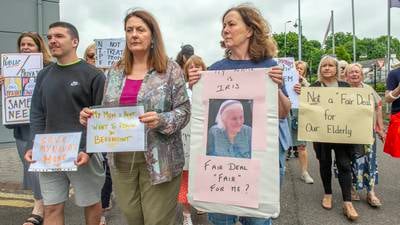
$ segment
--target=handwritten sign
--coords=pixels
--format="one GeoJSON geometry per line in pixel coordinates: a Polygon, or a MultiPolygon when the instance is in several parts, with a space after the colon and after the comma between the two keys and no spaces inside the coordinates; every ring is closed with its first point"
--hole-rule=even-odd
{"type": "Polygon", "coordinates": [[[259,197],[258,194],[259,190],[257,181],[260,174],[260,160],[253,160],[223,157],[199,156],[197,166],[197,179],[202,181],[200,182],[196,182],[194,199],[197,200],[212,202],[235,205],[254,208],[258,208],[259,197]]]}
{"type": "Polygon", "coordinates": [[[37,75],[43,67],[42,53],[22,53],[20,54],[12,53],[10,54],[1,54],[1,63],[2,73],[5,78],[2,90],[2,120],[3,124],[14,124],[29,123],[29,112],[31,103],[31,99],[35,85],[37,75]]]}
{"type": "Polygon", "coordinates": [[[302,140],[319,142],[338,143],[373,144],[372,128],[373,124],[373,108],[374,102],[372,93],[367,89],[359,88],[309,87],[310,88],[303,87],[300,96],[299,122],[298,127],[298,138],[302,140]]]}
{"type": "Polygon", "coordinates": [[[77,167],[74,162],[77,158],[81,136],[81,132],[76,132],[74,133],[65,133],[43,134],[38,134],[35,136],[33,150],[33,158],[36,162],[31,164],[28,171],[41,172],[68,171],[76,171],[77,167]]]}
{"type": "Polygon", "coordinates": [[[266,119],[262,112],[266,112],[265,93],[265,84],[267,69],[238,69],[236,70],[228,70],[206,71],[202,73],[202,79],[207,87],[207,92],[204,92],[202,97],[203,101],[202,103],[205,108],[205,127],[204,134],[207,138],[207,128],[208,120],[214,118],[208,118],[209,109],[209,99],[252,99],[254,103],[252,114],[253,121],[252,144],[255,151],[264,151],[266,148],[265,134],[266,130],[266,126],[264,126],[266,119]]]}
{"type": "Polygon", "coordinates": [[[94,113],[88,121],[87,129],[87,152],[122,152],[141,151],[145,151],[145,133],[144,124],[139,121],[139,115],[144,113],[144,106],[130,106],[128,107],[94,108],[94,113]]]}
{"type": "MultiPolygon", "coordinates": [[[[278,95],[277,86],[266,74],[269,70],[261,67],[252,69],[245,69],[202,72],[202,78],[193,88],[190,134],[190,145],[189,182],[188,199],[191,205],[202,211],[252,217],[264,218],[275,217],[279,216],[279,197],[280,193],[279,184],[279,162],[278,158],[279,152],[278,131],[278,95]],[[251,159],[208,155],[207,149],[208,127],[215,121],[212,100],[227,100],[225,99],[244,100],[251,100],[252,106],[251,117],[252,115],[251,159]]],[[[241,102],[245,113],[247,106],[241,102]]],[[[218,112],[220,107],[214,107],[218,112]]]]}
{"type": "Polygon", "coordinates": [[[188,170],[189,166],[190,148],[190,121],[181,131],[182,140],[184,153],[185,159],[185,164],[183,168],[183,170],[188,170]]]}
{"type": "Polygon", "coordinates": [[[298,83],[299,83],[299,76],[294,64],[294,58],[290,57],[288,58],[278,58],[277,60],[278,64],[282,69],[283,67],[283,76],[285,88],[288,94],[292,107],[293,108],[298,108],[299,103],[298,102],[298,95],[294,90],[294,85],[298,83]]]}
{"type": "Polygon", "coordinates": [[[96,63],[96,67],[101,68],[110,68],[113,64],[121,59],[125,45],[125,40],[121,38],[122,39],[95,39],[96,51],[96,57],[95,61],[96,63]]]}

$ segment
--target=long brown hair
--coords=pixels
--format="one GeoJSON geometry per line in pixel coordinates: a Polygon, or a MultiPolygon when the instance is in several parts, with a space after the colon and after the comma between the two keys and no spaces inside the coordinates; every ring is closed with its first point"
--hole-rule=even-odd
{"type": "Polygon", "coordinates": [[[42,37],[36,32],[22,32],[17,41],[17,51],[20,52],[20,47],[22,39],[22,38],[27,37],[31,38],[35,43],[38,47],[40,53],[41,52],[43,55],[43,61],[44,65],[47,65],[51,63],[52,62],[52,58],[50,53],[42,37]]]}
{"type": "MultiPolygon", "coordinates": [[[[148,66],[154,69],[160,73],[165,73],[167,68],[167,64],[168,60],[163,41],[160,29],[158,24],[153,15],[148,12],[144,10],[137,9],[133,9],[128,12],[124,19],[124,30],[126,29],[126,25],[128,20],[132,17],[137,17],[143,20],[143,21],[149,28],[151,32],[152,40],[148,62],[148,66]]],[[[128,48],[128,44],[126,44],[121,60],[117,64],[117,66],[123,66],[125,74],[129,74],[132,72],[133,62],[134,58],[132,53],[128,48]]]]}
{"type": "MultiPolygon", "coordinates": [[[[268,22],[263,18],[259,10],[252,6],[248,4],[241,4],[241,5],[228,9],[224,14],[222,18],[222,23],[225,17],[229,12],[234,11],[238,12],[246,25],[248,27],[253,31],[253,35],[249,38],[249,47],[248,52],[251,60],[256,61],[260,61],[266,58],[271,58],[277,56],[277,45],[275,40],[273,39],[270,26],[268,22]]],[[[231,49],[225,49],[225,57],[229,57],[231,54],[231,49]]],[[[222,48],[226,48],[225,44],[222,40],[220,43],[222,48]]],[[[221,33],[222,36],[223,29],[221,33]]]]}

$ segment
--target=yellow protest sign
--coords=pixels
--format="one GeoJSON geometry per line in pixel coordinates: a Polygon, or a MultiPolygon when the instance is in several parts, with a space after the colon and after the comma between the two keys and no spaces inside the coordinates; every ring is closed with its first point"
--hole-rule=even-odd
{"type": "Polygon", "coordinates": [[[306,87],[301,90],[298,127],[298,139],[301,140],[317,142],[340,143],[369,144],[373,144],[373,114],[374,102],[372,93],[368,89],[362,88],[312,87],[306,87]]]}

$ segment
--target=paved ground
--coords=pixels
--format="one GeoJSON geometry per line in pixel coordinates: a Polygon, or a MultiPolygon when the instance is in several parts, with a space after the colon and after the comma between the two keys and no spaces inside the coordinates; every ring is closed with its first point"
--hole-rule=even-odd
{"type": "MultiPolygon", "coordinates": [[[[354,223],[347,221],[343,216],[341,207],[342,203],[339,186],[337,180],[333,180],[334,198],[334,204],[333,209],[329,211],[322,209],[320,202],[323,192],[322,187],[317,168],[317,162],[312,150],[309,158],[310,164],[310,172],[316,182],[312,185],[304,184],[299,178],[300,174],[298,170],[298,159],[293,159],[289,160],[287,166],[287,172],[282,190],[281,199],[281,216],[274,221],[274,225],[336,225],[347,224],[380,225],[386,224],[390,225],[400,224],[400,193],[400,161],[392,158],[379,151],[378,156],[380,174],[379,179],[380,184],[377,187],[377,192],[383,203],[383,207],[379,209],[373,209],[367,205],[365,201],[356,202],[355,206],[360,215],[359,221],[354,223]]],[[[14,144],[0,144],[0,225],[21,225],[26,215],[30,213],[30,208],[32,201],[29,192],[20,190],[21,166],[14,144]]],[[[71,225],[77,225],[84,224],[83,212],[69,201],[66,206],[66,224],[71,225]]],[[[115,207],[107,214],[108,220],[110,225],[124,225],[126,224],[117,207],[115,207]]],[[[203,225],[208,225],[206,215],[198,216],[194,214],[193,218],[194,224],[203,225]]],[[[180,209],[177,209],[177,215],[180,215],[180,209]]],[[[177,224],[181,224],[178,219],[177,224]]]]}

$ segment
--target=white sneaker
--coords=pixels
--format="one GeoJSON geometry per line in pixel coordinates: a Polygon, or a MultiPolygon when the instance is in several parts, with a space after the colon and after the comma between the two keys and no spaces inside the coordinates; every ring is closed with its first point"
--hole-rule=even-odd
{"type": "Polygon", "coordinates": [[[191,218],[191,216],[189,213],[188,215],[184,214],[183,215],[183,225],[193,225],[191,218]]]}
{"type": "Polygon", "coordinates": [[[313,178],[311,177],[307,171],[303,173],[301,177],[301,178],[305,183],[309,184],[313,184],[314,182],[313,178]]]}

